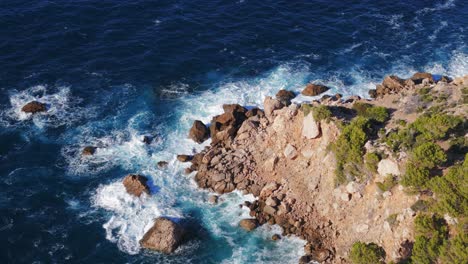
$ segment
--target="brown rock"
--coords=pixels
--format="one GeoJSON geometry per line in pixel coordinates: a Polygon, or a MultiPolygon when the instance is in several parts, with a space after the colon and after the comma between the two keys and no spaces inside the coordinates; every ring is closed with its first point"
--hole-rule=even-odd
{"type": "Polygon", "coordinates": [[[310,83],[311,84],[307,84],[307,85],[303,91],[301,93],[306,96],[315,96],[325,92],[329,90],[329,87],[322,85],[318,84],[314,84],[310,83]]]}
{"type": "Polygon", "coordinates": [[[160,169],[167,168],[168,164],[168,162],[164,161],[159,161],[157,164],[160,169]]]}
{"type": "Polygon", "coordinates": [[[219,197],[216,195],[211,195],[208,200],[210,204],[217,204],[218,202],[219,197]]]}
{"type": "Polygon", "coordinates": [[[310,263],[312,259],[311,258],[310,256],[306,255],[301,257],[300,256],[299,263],[300,264],[305,264],[310,263]]]}
{"type": "Polygon", "coordinates": [[[272,240],[274,241],[278,241],[277,240],[281,239],[281,236],[277,234],[275,234],[272,236],[272,240]]]}
{"type": "Polygon", "coordinates": [[[382,83],[382,87],[383,86],[390,89],[392,91],[398,91],[404,88],[405,83],[403,79],[399,78],[399,77],[394,75],[390,75],[390,76],[385,77],[382,83]]]}
{"type": "Polygon", "coordinates": [[[193,140],[198,143],[202,143],[203,142],[209,137],[209,130],[204,123],[199,120],[195,120],[189,132],[189,138],[193,140]]]}
{"type": "Polygon", "coordinates": [[[317,261],[321,263],[327,260],[331,255],[330,251],[326,249],[322,249],[320,250],[313,250],[312,253],[311,257],[312,259],[317,261]]]}
{"type": "Polygon", "coordinates": [[[46,110],[46,105],[37,101],[31,101],[22,107],[21,111],[34,114],[40,112],[45,112],[46,110]]]}
{"type": "Polygon", "coordinates": [[[87,146],[83,148],[82,153],[83,156],[89,156],[95,154],[95,152],[97,148],[92,146],[87,146]]]}
{"type": "Polygon", "coordinates": [[[433,83],[434,81],[432,74],[425,72],[417,72],[410,78],[414,83],[415,84],[421,84],[424,79],[429,79],[430,83],[433,83]]]}
{"type": "Polygon", "coordinates": [[[187,162],[191,160],[192,158],[193,157],[189,155],[185,155],[181,154],[182,155],[177,155],[177,160],[179,160],[181,162],[187,162]]]}
{"type": "Polygon", "coordinates": [[[276,209],[268,205],[265,205],[263,209],[263,212],[269,215],[274,215],[276,211],[276,209]]]}
{"type": "Polygon", "coordinates": [[[270,118],[269,119],[273,116],[273,112],[276,110],[280,109],[285,106],[278,100],[271,97],[267,96],[264,101],[264,109],[266,117],[270,118]]]}
{"type": "Polygon", "coordinates": [[[370,89],[368,92],[368,93],[370,97],[375,99],[376,97],[377,99],[377,90],[375,89],[370,89]]]}
{"type": "Polygon", "coordinates": [[[146,177],[139,175],[133,174],[129,174],[124,178],[123,183],[123,184],[125,188],[128,193],[135,196],[140,197],[142,193],[145,193],[150,194],[150,192],[149,188],[147,184],[148,179],[146,177]]]}
{"type": "Polygon", "coordinates": [[[255,219],[242,219],[239,223],[240,227],[248,231],[251,231],[257,228],[259,225],[258,221],[255,219]]]}
{"type": "Polygon", "coordinates": [[[295,94],[291,91],[286,90],[282,89],[283,90],[278,91],[276,95],[276,99],[280,101],[283,104],[287,106],[291,104],[291,100],[295,97],[295,94]]]}
{"type": "Polygon", "coordinates": [[[167,254],[175,251],[182,241],[183,236],[184,232],[182,227],[178,224],[171,220],[163,217],[160,217],[155,220],[153,227],[146,233],[140,241],[142,247],[162,252],[167,254]]]}

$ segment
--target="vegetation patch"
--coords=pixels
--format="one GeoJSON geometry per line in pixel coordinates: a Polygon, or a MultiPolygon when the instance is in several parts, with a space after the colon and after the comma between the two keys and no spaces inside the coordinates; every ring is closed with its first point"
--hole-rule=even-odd
{"type": "Polygon", "coordinates": [[[376,184],[379,189],[383,192],[390,191],[398,182],[395,176],[391,175],[387,175],[384,180],[383,182],[377,182],[376,184]]]}
{"type": "Polygon", "coordinates": [[[382,123],[388,120],[389,116],[389,114],[387,108],[379,106],[374,106],[370,104],[361,102],[358,102],[354,103],[353,108],[356,112],[358,116],[360,116],[382,123]]]}
{"type": "Polygon", "coordinates": [[[316,121],[324,121],[329,122],[331,117],[332,117],[332,113],[329,108],[328,106],[324,105],[314,106],[306,104],[302,104],[301,109],[303,112],[305,117],[306,116],[312,112],[313,116],[316,121]]]}
{"type": "Polygon", "coordinates": [[[353,264],[363,264],[376,263],[374,264],[384,263],[385,256],[386,254],[383,248],[374,243],[370,243],[368,244],[360,242],[355,242],[352,246],[350,253],[350,258],[353,264]]]}
{"type": "Polygon", "coordinates": [[[377,173],[378,164],[380,160],[380,158],[378,154],[371,152],[373,153],[366,153],[365,158],[364,156],[366,167],[367,169],[373,173],[377,173]]]}

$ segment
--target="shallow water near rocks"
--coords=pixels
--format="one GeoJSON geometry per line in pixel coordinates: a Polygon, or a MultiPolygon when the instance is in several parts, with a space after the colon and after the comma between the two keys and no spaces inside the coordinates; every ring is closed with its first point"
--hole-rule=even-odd
{"type": "MultiPolygon", "coordinates": [[[[164,1],[157,3],[142,1],[21,1],[5,0],[0,5],[0,32],[0,186],[0,258],[7,263],[61,263],[65,262],[136,263],[295,263],[303,253],[304,241],[293,237],[272,241],[271,236],[282,231],[276,226],[265,226],[248,233],[238,227],[239,220],[248,216],[248,211],[237,205],[254,198],[236,192],[222,196],[219,205],[213,206],[206,201],[211,193],[197,188],[191,177],[182,174],[186,165],[176,161],[175,155],[199,150],[210,142],[198,145],[187,138],[188,130],[196,118],[208,123],[212,116],[221,113],[223,103],[237,103],[247,106],[261,106],[264,98],[284,88],[299,92],[310,80],[330,86],[329,94],[364,95],[389,73],[407,77],[417,70],[452,76],[468,75],[468,51],[466,45],[466,16],[468,8],[462,1],[408,2],[368,1],[344,4],[327,1],[313,1],[308,3],[235,1],[164,1]],[[166,255],[142,250],[137,242],[158,215],[187,219],[193,228],[192,240],[180,247],[174,255],[166,255]],[[140,173],[150,178],[152,196],[138,199],[127,195],[120,182],[127,173],[140,173]],[[47,104],[49,111],[32,116],[22,113],[20,108],[33,99],[47,104]],[[95,156],[80,157],[81,148],[88,145],[98,146],[95,156]],[[156,163],[162,160],[170,162],[167,169],[158,169],[156,163]],[[148,146],[141,141],[144,135],[152,136],[152,143],[148,146]]],[[[311,100],[299,95],[295,101],[311,100]]]]}

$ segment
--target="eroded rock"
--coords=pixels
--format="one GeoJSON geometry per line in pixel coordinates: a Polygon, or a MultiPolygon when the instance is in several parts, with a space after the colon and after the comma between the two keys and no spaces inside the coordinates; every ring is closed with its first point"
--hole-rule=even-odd
{"type": "Polygon", "coordinates": [[[248,231],[251,231],[255,229],[259,226],[258,220],[256,219],[243,219],[239,222],[239,226],[248,231]]]}
{"type": "Polygon", "coordinates": [[[31,101],[22,107],[21,111],[25,112],[26,113],[31,113],[33,114],[41,112],[45,112],[47,110],[45,104],[37,101],[31,101]]]}
{"type": "Polygon", "coordinates": [[[198,143],[203,143],[209,136],[209,130],[203,122],[199,120],[195,120],[189,132],[189,138],[198,143]]]}
{"type": "Polygon", "coordinates": [[[302,129],[302,136],[308,139],[314,139],[320,136],[321,131],[320,130],[320,123],[315,121],[314,117],[313,117],[312,113],[309,113],[308,115],[304,117],[302,129]]]}
{"type": "Polygon", "coordinates": [[[318,84],[314,84],[310,83],[311,84],[307,84],[307,85],[301,93],[306,96],[315,96],[325,92],[329,90],[330,89],[326,86],[318,84]]]}
{"type": "Polygon", "coordinates": [[[181,243],[183,238],[184,231],[182,227],[178,224],[170,219],[164,217],[160,217],[155,220],[153,227],[149,230],[148,230],[140,241],[141,246],[148,249],[154,250],[168,254],[169,253],[173,253],[181,243]]]}
{"type": "Polygon", "coordinates": [[[144,176],[133,174],[129,174],[124,178],[123,183],[127,192],[130,194],[139,197],[144,193],[149,194],[151,193],[147,184],[148,179],[144,176]]]}

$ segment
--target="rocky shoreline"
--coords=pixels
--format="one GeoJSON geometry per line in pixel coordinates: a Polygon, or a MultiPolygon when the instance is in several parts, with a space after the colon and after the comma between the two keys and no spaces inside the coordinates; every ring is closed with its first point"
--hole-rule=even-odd
{"type": "MultiPolygon", "coordinates": [[[[247,109],[239,105],[223,105],[224,113],[213,118],[209,127],[211,144],[202,151],[185,160],[192,163],[187,172],[197,171],[194,178],[200,188],[206,188],[220,194],[238,190],[252,194],[259,199],[252,203],[247,202],[242,206],[249,207],[252,218],[243,220],[240,225],[249,231],[261,224],[277,224],[283,228],[283,236],[292,234],[309,241],[305,248],[306,255],[300,259],[299,263],[307,263],[312,260],[324,263],[348,263],[348,253],[352,243],[358,240],[378,243],[387,253],[386,261],[400,261],[408,258],[411,251],[411,244],[414,238],[413,223],[416,212],[410,208],[421,196],[409,195],[401,185],[390,190],[382,190],[378,188],[388,174],[399,177],[407,160],[406,156],[394,157],[389,153],[375,165],[377,169],[362,179],[348,179],[347,183],[339,185],[335,182],[336,157],[329,146],[336,142],[341,132],[340,125],[356,116],[356,106],[363,104],[383,107],[391,113],[391,117],[381,128],[387,133],[393,129],[397,121],[412,122],[419,115],[417,107],[412,105],[420,90],[430,88],[436,93],[444,94],[445,101],[460,101],[460,92],[463,86],[468,84],[467,76],[455,80],[442,76],[436,81],[431,73],[417,73],[405,81],[393,75],[386,77],[382,84],[369,92],[372,101],[353,96],[344,101],[341,95],[325,96],[308,104],[297,105],[291,102],[295,93],[283,90],[279,91],[275,98],[267,97],[264,102],[264,109],[247,109]],[[325,118],[313,114],[308,108],[319,108],[326,105],[331,114],[325,118]],[[397,227],[388,220],[393,217],[399,222],[397,227]]],[[[207,138],[208,128],[196,120],[190,132],[190,138],[199,143],[207,138]]],[[[368,140],[365,147],[369,151],[376,148],[383,153],[389,150],[377,140],[368,140]]],[[[466,115],[466,104],[450,106],[455,114],[466,115]]],[[[313,90],[319,93],[326,91],[328,87],[309,85],[303,90],[309,93],[313,90]]],[[[431,107],[418,98],[419,106],[431,107]]]]}
{"type": "MultiPolygon", "coordinates": [[[[297,104],[292,102],[296,95],[292,91],[280,90],[275,97],[265,97],[263,109],[255,108],[249,109],[237,104],[223,104],[224,113],[213,117],[209,126],[196,119],[187,136],[197,143],[202,143],[211,137],[211,144],[196,154],[181,154],[177,156],[177,161],[192,163],[185,170],[186,174],[194,173],[194,179],[199,187],[221,194],[239,190],[247,194],[253,194],[257,199],[253,202],[246,202],[242,205],[249,209],[251,218],[241,220],[239,226],[250,232],[262,224],[280,225],[284,233],[274,235],[271,240],[277,240],[284,236],[294,235],[307,241],[305,254],[298,263],[308,263],[313,260],[323,263],[350,263],[350,249],[358,242],[362,241],[379,246],[386,255],[381,256],[379,262],[401,262],[410,258],[415,238],[414,222],[417,215],[415,204],[437,198],[425,189],[413,190],[403,179],[408,172],[406,164],[414,158],[409,149],[394,150],[390,139],[408,124],[417,123],[420,117],[431,115],[436,111],[459,118],[463,121],[463,128],[457,139],[462,140],[460,153],[451,153],[446,141],[440,140],[436,143],[451,156],[452,164],[462,159],[468,137],[464,126],[468,113],[468,75],[453,80],[445,76],[437,76],[427,73],[417,73],[407,80],[395,76],[388,76],[373,90],[369,91],[371,101],[355,96],[344,99],[339,93],[333,96],[325,95],[320,99],[307,103],[297,104]],[[358,147],[345,144],[353,141],[360,142],[358,147]]],[[[184,228],[172,219],[160,217],[140,241],[142,247],[172,254],[184,239],[184,228]]],[[[127,193],[138,197],[151,194],[146,176],[131,174],[122,179],[127,193]]],[[[308,84],[301,94],[308,96],[315,96],[327,91],[328,87],[317,84],[308,84]]],[[[46,104],[34,101],[22,107],[24,112],[34,114],[47,111],[46,104]]],[[[93,146],[86,146],[82,151],[82,156],[93,156],[97,149],[93,146]]],[[[458,223],[458,219],[445,215],[447,223],[458,223]]],[[[213,205],[217,205],[218,195],[213,195],[209,200],[213,205]]],[[[164,168],[169,164],[160,160],[157,167],[164,168]]],[[[441,166],[439,174],[447,172],[448,166],[441,166]]],[[[142,141],[147,143],[152,140],[146,136],[142,141]]],[[[462,223],[466,216],[462,214],[462,223]]]]}

